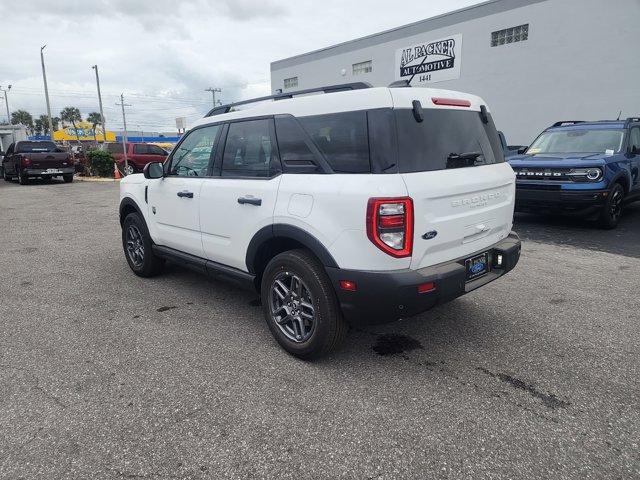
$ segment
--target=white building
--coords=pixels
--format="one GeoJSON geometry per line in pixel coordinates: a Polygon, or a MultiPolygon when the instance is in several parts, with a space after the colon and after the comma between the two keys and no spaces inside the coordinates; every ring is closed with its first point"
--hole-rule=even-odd
{"type": "Polygon", "coordinates": [[[0,151],[5,152],[13,141],[18,141],[27,140],[27,131],[26,126],[21,124],[19,125],[0,125],[0,151]]]}
{"type": "Polygon", "coordinates": [[[504,132],[510,144],[529,144],[541,130],[558,120],[615,119],[622,110],[622,117],[640,116],[640,0],[491,0],[480,4],[390,30],[271,63],[271,86],[274,93],[280,90],[284,92],[327,85],[364,81],[376,86],[386,86],[397,80],[413,78],[411,86],[426,86],[465,91],[479,95],[488,103],[498,128],[504,132]]]}

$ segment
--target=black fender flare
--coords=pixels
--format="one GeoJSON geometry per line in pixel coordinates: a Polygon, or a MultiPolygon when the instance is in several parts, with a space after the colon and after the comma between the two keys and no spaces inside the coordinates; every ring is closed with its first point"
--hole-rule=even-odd
{"type": "Polygon", "coordinates": [[[120,225],[123,226],[124,218],[123,213],[125,209],[132,208],[139,214],[146,223],[146,220],[142,212],[136,202],[130,197],[124,197],[120,203],[119,209],[120,225]]]}
{"type": "Polygon", "coordinates": [[[631,188],[631,179],[629,178],[630,172],[626,170],[622,170],[624,171],[619,172],[612,180],[610,183],[610,188],[616,183],[620,183],[621,179],[624,183],[623,187],[625,188],[627,192],[629,192],[631,188]]]}
{"type": "Polygon", "coordinates": [[[339,268],[336,261],[323,244],[317,238],[300,228],[292,225],[284,224],[274,224],[261,228],[252,238],[248,246],[246,254],[246,265],[249,272],[255,274],[253,266],[258,252],[261,245],[274,238],[281,238],[294,240],[303,245],[315,255],[325,267],[339,268]]]}

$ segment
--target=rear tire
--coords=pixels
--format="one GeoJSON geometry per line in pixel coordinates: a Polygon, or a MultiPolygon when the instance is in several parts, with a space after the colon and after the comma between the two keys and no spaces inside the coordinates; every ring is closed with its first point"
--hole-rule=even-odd
{"type": "Polygon", "coordinates": [[[19,184],[22,185],[28,185],[29,183],[29,177],[25,174],[18,172],[18,176],[19,184]]]}
{"type": "Polygon", "coordinates": [[[122,234],[122,240],[124,253],[131,270],[137,275],[141,277],[151,277],[157,275],[162,271],[165,261],[153,253],[152,247],[153,243],[149,234],[146,224],[142,218],[138,213],[130,213],[125,219],[123,223],[122,234]]]}
{"type": "Polygon", "coordinates": [[[69,183],[73,182],[73,175],[63,175],[63,180],[65,183],[69,183]]]}
{"type": "Polygon", "coordinates": [[[297,357],[308,360],[320,357],[336,349],[346,337],[348,326],[341,313],[334,289],[323,267],[317,259],[305,250],[291,250],[278,255],[269,262],[262,277],[261,288],[261,298],[266,322],[271,332],[280,345],[288,352],[297,357]]]}
{"type": "Polygon", "coordinates": [[[12,176],[8,175],[5,168],[4,170],[3,168],[3,178],[6,182],[10,182],[12,180],[12,176]]]}
{"type": "Polygon", "coordinates": [[[623,211],[625,192],[623,186],[616,182],[610,190],[605,203],[602,208],[598,221],[599,226],[604,229],[614,229],[618,224],[623,211]]]}
{"type": "Polygon", "coordinates": [[[135,165],[130,162],[128,162],[125,168],[124,163],[123,166],[124,174],[127,175],[135,174],[136,173],[136,169],[135,165]]]}

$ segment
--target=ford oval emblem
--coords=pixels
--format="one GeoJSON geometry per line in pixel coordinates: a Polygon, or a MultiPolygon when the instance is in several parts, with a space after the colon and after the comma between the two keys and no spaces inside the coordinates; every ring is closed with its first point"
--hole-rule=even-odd
{"type": "Polygon", "coordinates": [[[428,240],[432,239],[436,237],[438,232],[434,230],[435,231],[430,231],[426,233],[423,235],[422,236],[423,239],[428,240]]]}
{"type": "Polygon", "coordinates": [[[476,274],[483,272],[486,267],[486,264],[483,262],[479,262],[473,265],[472,265],[470,269],[471,273],[476,274]]]}

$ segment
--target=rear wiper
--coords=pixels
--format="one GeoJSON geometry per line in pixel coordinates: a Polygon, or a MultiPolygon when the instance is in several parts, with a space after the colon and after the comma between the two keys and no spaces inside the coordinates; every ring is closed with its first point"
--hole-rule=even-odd
{"type": "Polygon", "coordinates": [[[465,153],[450,153],[447,158],[447,162],[446,169],[455,168],[462,168],[471,166],[475,166],[478,158],[479,157],[483,156],[482,152],[469,152],[465,153]]]}

